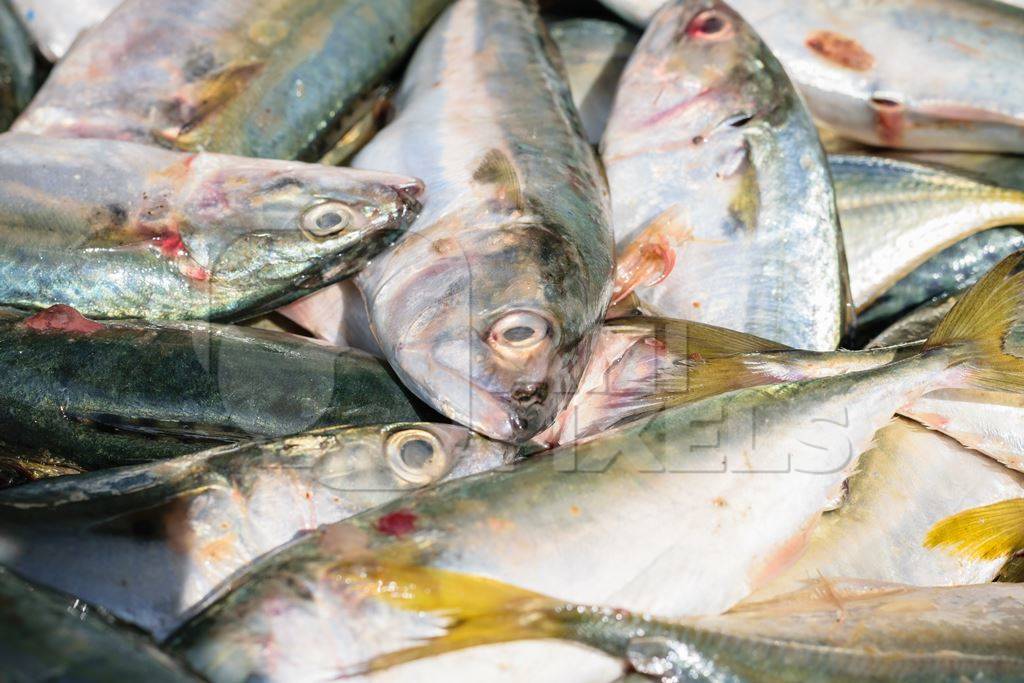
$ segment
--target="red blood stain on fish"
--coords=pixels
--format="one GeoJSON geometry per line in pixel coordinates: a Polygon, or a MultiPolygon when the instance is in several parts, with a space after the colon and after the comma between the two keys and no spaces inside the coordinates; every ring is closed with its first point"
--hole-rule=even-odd
{"type": "Polygon", "coordinates": [[[199,281],[207,281],[211,277],[208,270],[194,261],[184,243],[180,234],[177,230],[169,230],[151,237],[151,241],[160,251],[163,256],[176,262],[181,273],[191,279],[199,281]]]}
{"type": "Polygon", "coordinates": [[[819,30],[810,34],[805,41],[806,46],[821,57],[841,66],[856,71],[866,71],[875,65],[875,59],[859,42],[854,39],[835,32],[824,30],[819,30]]]}
{"type": "Polygon", "coordinates": [[[871,98],[870,105],[875,112],[876,124],[876,131],[881,142],[889,146],[898,146],[902,138],[906,123],[904,113],[906,108],[899,102],[894,100],[876,96],[871,98]]]}
{"type": "Polygon", "coordinates": [[[379,518],[376,523],[376,528],[379,533],[391,536],[400,537],[413,532],[416,527],[417,515],[409,510],[402,509],[389,513],[379,518]]]}
{"type": "Polygon", "coordinates": [[[98,331],[104,328],[102,324],[88,319],[72,307],[62,304],[52,306],[26,319],[21,323],[24,327],[37,332],[58,332],[88,334],[98,331]]]}

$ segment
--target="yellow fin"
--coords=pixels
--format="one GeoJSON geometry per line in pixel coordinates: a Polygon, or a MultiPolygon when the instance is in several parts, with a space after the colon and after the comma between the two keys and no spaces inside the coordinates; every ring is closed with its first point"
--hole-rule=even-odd
{"type": "Polygon", "coordinates": [[[752,335],[702,323],[652,316],[629,317],[606,321],[605,325],[611,332],[630,334],[648,334],[666,345],[669,351],[679,356],[687,356],[693,353],[698,353],[705,358],[717,358],[748,353],[759,353],[792,350],[791,347],[752,335]]]}
{"type": "Polygon", "coordinates": [[[182,149],[193,149],[200,141],[201,136],[198,131],[212,114],[221,109],[246,89],[251,81],[262,71],[265,65],[261,60],[228,65],[206,77],[190,95],[190,100],[195,101],[195,110],[191,118],[173,135],[169,135],[168,141],[182,149]]]}
{"type": "Polygon", "coordinates": [[[1018,498],[967,510],[948,517],[935,525],[927,534],[924,545],[929,548],[948,547],[957,554],[973,559],[992,560],[1008,557],[1024,549],[1024,498],[1018,498]]]}
{"type": "Polygon", "coordinates": [[[364,674],[423,658],[476,646],[527,639],[559,638],[569,636],[567,621],[560,618],[564,604],[534,592],[487,578],[418,565],[401,563],[375,563],[343,566],[337,570],[345,583],[365,589],[368,597],[383,600],[408,612],[433,613],[445,621],[443,634],[406,649],[380,655],[358,665],[352,670],[344,672],[343,677],[364,674]]]}
{"type": "Polygon", "coordinates": [[[1015,327],[1024,322],[1024,251],[1020,251],[1004,259],[963,296],[936,328],[923,347],[924,351],[942,347],[957,347],[961,355],[959,361],[969,370],[968,383],[973,386],[997,391],[1024,392],[1024,358],[1007,349],[1008,341],[1015,327]]]}
{"type": "Polygon", "coordinates": [[[480,183],[496,186],[498,200],[504,205],[512,209],[521,211],[525,210],[525,198],[518,172],[511,160],[503,151],[495,148],[487,151],[473,175],[474,180],[480,183]]]}

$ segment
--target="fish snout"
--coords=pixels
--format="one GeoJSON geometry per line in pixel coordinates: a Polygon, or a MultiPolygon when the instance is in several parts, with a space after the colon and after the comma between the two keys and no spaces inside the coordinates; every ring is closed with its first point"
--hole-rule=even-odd
{"type": "Polygon", "coordinates": [[[514,387],[511,393],[512,400],[519,406],[532,406],[544,403],[547,399],[549,394],[549,387],[546,381],[535,383],[521,384],[514,387]]]}

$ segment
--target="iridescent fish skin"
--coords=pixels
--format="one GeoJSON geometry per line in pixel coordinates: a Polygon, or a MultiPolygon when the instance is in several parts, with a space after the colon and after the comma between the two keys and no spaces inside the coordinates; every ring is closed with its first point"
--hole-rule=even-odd
{"type": "Polygon", "coordinates": [[[84,36],[54,71],[37,98],[15,126],[18,131],[55,136],[114,138],[193,151],[207,151],[267,158],[315,160],[336,140],[329,139],[335,128],[404,56],[419,35],[450,0],[167,0],[155,4],[146,0],[127,0],[98,27],[84,36]]]}
{"type": "Polygon", "coordinates": [[[17,10],[28,31],[33,37],[40,52],[52,63],[60,60],[80,35],[99,24],[120,4],[120,0],[10,0],[10,4],[17,10]]]}
{"type": "Polygon", "coordinates": [[[848,261],[853,300],[858,312],[865,309],[899,281],[940,251],[973,234],[989,228],[1024,222],[1024,192],[998,187],[945,169],[878,157],[854,155],[830,155],[829,160],[833,176],[848,261]]]}
{"type": "Polygon", "coordinates": [[[847,313],[842,243],[828,167],[813,124],[779,62],[739,15],[720,1],[669,2],[648,28],[623,75],[601,149],[612,193],[613,223],[619,248],[619,287],[625,277],[642,300],[663,314],[742,331],[798,348],[823,351],[837,348],[847,313]],[[624,272],[624,264],[635,263],[639,276],[624,272]]]}
{"type": "Polygon", "coordinates": [[[28,37],[6,2],[0,2],[0,133],[7,129],[20,111],[28,104],[35,91],[37,80],[36,67],[28,37]]]}
{"type": "MultiPolygon", "coordinates": [[[[733,391],[668,410],[513,466],[421,491],[341,523],[326,526],[265,557],[225,587],[167,643],[201,673],[221,682],[266,676],[279,680],[310,680],[365,672],[397,653],[454,631],[454,642],[462,642],[464,616],[502,617],[491,597],[520,595],[502,588],[508,585],[553,596],[559,605],[608,604],[669,618],[720,612],[730,608],[798,558],[811,529],[876,433],[900,406],[937,386],[1001,383],[1022,392],[1024,360],[1003,351],[997,343],[1024,314],[1024,253],[1006,259],[968,294],[931,337],[922,354],[879,368],[835,377],[733,391]]],[[[542,660],[516,663],[549,680],[570,680],[554,661],[546,668],[542,660]]],[[[449,660],[447,664],[467,681],[473,678],[449,660]]]]}
{"type": "Polygon", "coordinates": [[[307,164],[202,153],[189,154],[129,143],[100,140],[55,140],[10,132],[0,138],[0,305],[34,310],[65,303],[92,318],[235,319],[255,315],[354,273],[407,229],[420,207],[415,197],[423,187],[413,178],[307,164]]]}
{"type": "Polygon", "coordinates": [[[394,103],[398,116],[357,156],[354,166],[416,173],[427,184],[423,212],[405,239],[373,261],[357,280],[367,302],[373,331],[388,360],[411,389],[445,415],[495,438],[523,442],[547,426],[572,394],[589,355],[592,338],[611,298],[612,246],[607,191],[594,151],[585,139],[554,50],[533,3],[520,0],[460,0],[441,17],[418,48],[394,103]]]}
{"type": "Polygon", "coordinates": [[[639,38],[639,34],[631,28],[615,22],[586,18],[572,18],[549,23],[549,30],[562,58],[574,101],[591,144],[597,145],[600,141],[607,123],[621,74],[639,38]]]}
{"type": "Polygon", "coordinates": [[[418,407],[382,362],[359,352],[331,347],[292,335],[205,323],[161,323],[126,321],[97,324],[70,310],[58,308],[35,316],[0,316],[0,374],[9,380],[0,385],[0,451],[18,455],[22,461],[81,469],[99,469],[169,458],[218,445],[261,437],[280,437],[318,427],[363,425],[418,419],[418,407]]]}
{"type": "MultiPolygon", "coordinates": [[[[849,491],[840,509],[826,513],[813,533],[808,548],[799,561],[748,600],[757,601],[794,591],[819,578],[838,579],[849,576],[923,587],[991,583],[1003,565],[1003,560],[963,560],[943,549],[925,548],[923,542],[930,528],[941,519],[967,509],[1024,495],[1024,475],[1010,470],[945,436],[900,418],[877,433],[872,449],[861,457],[857,471],[847,484],[849,491]]],[[[928,402],[928,395],[917,402],[928,402]]]]}
{"type": "MultiPolygon", "coordinates": [[[[813,0],[796,4],[786,0],[734,0],[731,4],[757,30],[793,77],[818,122],[847,138],[882,147],[933,150],[966,150],[1005,153],[1024,153],[1024,103],[1019,96],[1019,66],[1024,60],[1024,7],[988,0],[895,0],[881,4],[873,0],[813,0]]],[[[602,0],[606,5],[637,24],[644,25],[661,5],[660,0],[602,0]]]]}
{"type": "Polygon", "coordinates": [[[211,450],[162,462],[37,482],[0,492],[0,541],[10,566],[34,580],[76,594],[161,638],[182,621],[183,615],[234,572],[302,532],[357,514],[424,486],[497,468],[512,462],[516,454],[514,447],[487,440],[459,426],[423,423],[400,423],[365,427],[320,430],[276,441],[266,440],[211,450]]]}
{"type": "Polygon", "coordinates": [[[112,681],[147,681],[151,683],[199,683],[199,679],[158,649],[153,642],[82,600],[35,585],[0,566],[0,654],[5,664],[4,680],[9,683],[32,683],[38,681],[76,681],[82,683],[108,683],[112,681]]]}

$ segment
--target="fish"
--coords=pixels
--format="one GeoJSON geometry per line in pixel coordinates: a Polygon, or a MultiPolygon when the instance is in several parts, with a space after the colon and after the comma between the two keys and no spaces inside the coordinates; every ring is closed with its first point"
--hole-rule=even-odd
{"type": "Polygon", "coordinates": [[[747,600],[761,601],[795,591],[821,577],[831,580],[851,577],[917,586],[961,585],[992,582],[1002,567],[1002,560],[962,560],[942,550],[924,548],[923,541],[932,525],[945,517],[967,509],[1024,494],[1024,475],[1000,466],[987,457],[967,449],[950,438],[927,429],[901,417],[877,433],[872,449],[861,456],[857,471],[847,484],[849,491],[840,509],[825,514],[813,533],[807,550],[793,566],[747,600]]]}
{"type": "Polygon", "coordinates": [[[1024,229],[1020,226],[989,229],[964,239],[938,253],[888,289],[863,312],[856,316],[855,337],[866,341],[920,306],[947,298],[971,286],[1003,258],[1024,247],[1024,229]]]}
{"type": "Polygon", "coordinates": [[[35,91],[40,79],[28,37],[11,8],[5,2],[0,2],[0,133],[6,131],[20,111],[27,106],[35,91]]]}
{"type": "Polygon", "coordinates": [[[883,348],[893,346],[919,342],[925,340],[957,302],[958,296],[951,296],[934,302],[924,304],[891,325],[867,344],[866,349],[883,348]]]}
{"type": "Polygon", "coordinates": [[[8,683],[32,683],[38,681],[74,680],[83,683],[100,683],[113,680],[150,681],[154,683],[199,683],[200,679],[158,649],[153,642],[85,601],[32,584],[5,568],[0,567],[0,655],[5,663],[4,680],[8,683]]]}
{"type": "Polygon", "coordinates": [[[848,317],[843,249],[829,169],[813,124],[780,64],[743,19],[721,1],[694,0],[669,2],[649,26],[623,74],[601,149],[612,193],[613,223],[619,250],[615,295],[620,298],[635,289],[640,299],[664,315],[730,328],[801,349],[824,351],[837,348],[848,317]]]}
{"type": "MultiPolygon", "coordinates": [[[[826,0],[813,0],[796,7],[784,0],[735,0],[730,4],[755,28],[792,76],[818,123],[843,137],[866,144],[887,148],[1015,153],[1024,152],[1024,105],[1016,95],[1016,69],[1024,59],[1024,8],[1000,2],[974,2],[967,0],[898,0],[881,4],[868,0],[837,3],[826,0]]],[[[601,0],[611,9],[640,26],[651,20],[662,0],[601,0]]]]}
{"type": "Polygon", "coordinates": [[[56,62],[62,59],[81,34],[85,33],[100,23],[120,4],[120,0],[9,0],[12,7],[16,9],[27,30],[31,33],[36,45],[45,58],[51,62],[56,62]]]}
{"type": "Polygon", "coordinates": [[[640,36],[631,28],[616,22],[590,18],[572,18],[549,22],[550,34],[561,55],[574,101],[591,144],[599,144],[608,120],[620,76],[640,36]]]}
{"type": "Polygon", "coordinates": [[[933,256],[963,239],[988,228],[1024,223],[1024,191],[998,187],[946,170],[914,163],[861,155],[830,155],[829,160],[835,185],[842,231],[848,262],[853,301],[858,312],[863,311],[887,291],[933,256]]]}
{"type": "Polygon", "coordinates": [[[32,135],[9,133],[0,136],[0,305],[38,311],[58,304],[71,306],[87,317],[106,319],[128,318],[237,320],[263,313],[307,293],[352,275],[407,229],[419,210],[420,181],[402,176],[283,161],[252,159],[219,154],[174,152],[128,142],[82,139],[55,140],[32,135]]]}
{"type": "Polygon", "coordinates": [[[519,0],[459,0],[441,16],[418,47],[394,101],[396,116],[352,162],[356,168],[387,168],[400,173],[414,173],[425,182],[424,209],[405,238],[372,262],[356,281],[366,303],[373,335],[389,362],[411,390],[446,416],[493,438],[522,443],[547,426],[573,393],[611,296],[613,253],[608,192],[595,152],[587,143],[554,49],[533,3],[519,0]]]}
{"type": "Polygon", "coordinates": [[[347,131],[343,123],[357,111],[363,101],[400,61],[449,0],[167,0],[156,6],[146,0],[126,0],[103,23],[83,36],[55,69],[27,111],[16,122],[14,130],[50,136],[118,139],[188,151],[205,151],[252,157],[316,161],[347,131]]]}
{"type": "Polygon", "coordinates": [[[59,306],[35,315],[15,314],[0,317],[0,369],[7,380],[0,389],[0,452],[9,451],[25,461],[82,471],[149,462],[259,437],[281,437],[319,427],[350,426],[416,420],[429,412],[408,395],[382,362],[359,352],[336,348],[293,335],[200,322],[162,323],[141,321],[93,322],[69,307],[59,306]]]}
{"type": "MultiPolygon", "coordinates": [[[[671,409],[496,472],[484,473],[414,493],[340,523],[324,526],[267,555],[220,588],[165,644],[198,672],[217,682],[272,677],[276,680],[310,680],[368,672],[366,666],[465,622],[455,611],[432,612],[430,602],[471,599],[467,613],[502,618],[490,609],[495,582],[553,596],[562,604],[606,604],[670,619],[727,611],[796,560],[823,508],[830,502],[880,428],[908,401],[938,386],[986,386],[1020,393],[1024,360],[1001,349],[1001,341],[1024,315],[1024,252],[1004,260],[962,299],[915,357],[878,368],[830,378],[733,391],[671,409]]],[[[570,680],[555,660],[515,662],[533,680],[570,680]]],[[[481,677],[449,659],[446,670],[471,681],[481,677]]],[[[455,628],[456,643],[472,630],[455,628]]]]}
{"type": "Polygon", "coordinates": [[[401,422],[348,428],[327,428],[277,440],[264,439],[221,447],[164,461],[36,482],[0,492],[0,544],[7,548],[6,564],[31,579],[74,594],[153,634],[159,640],[180,623],[182,616],[235,571],[303,532],[377,506],[408,492],[440,482],[506,466],[516,459],[518,448],[490,441],[456,425],[401,422]]]}

